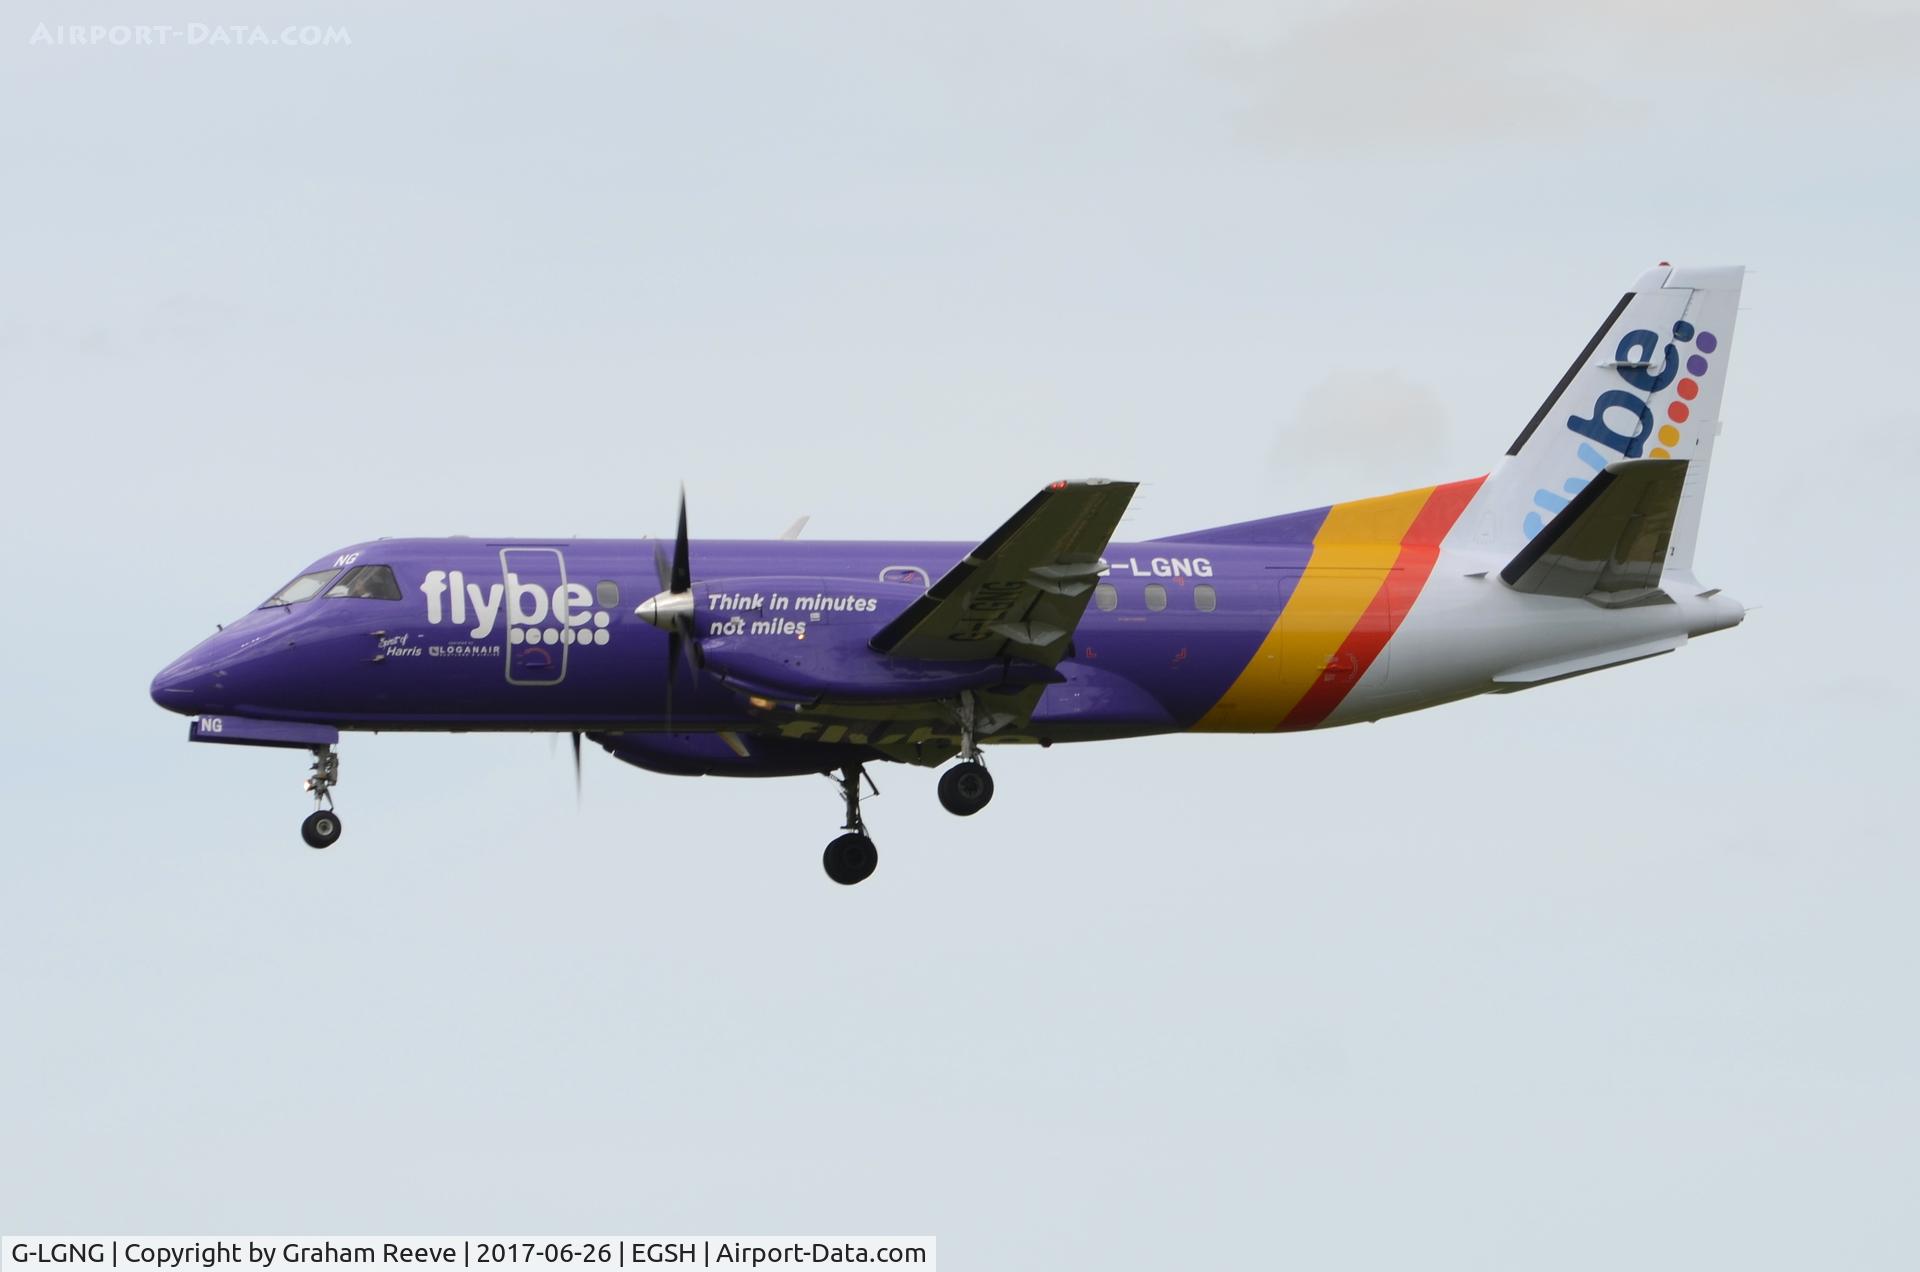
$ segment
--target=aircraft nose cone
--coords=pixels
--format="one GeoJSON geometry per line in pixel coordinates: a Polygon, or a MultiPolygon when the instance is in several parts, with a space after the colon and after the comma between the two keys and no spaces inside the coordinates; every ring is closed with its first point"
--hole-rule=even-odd
{"type": "Polygon", "coordinates": [[[199,699],[198,684],[207,678],[184,664],[187,660],[181,660],[159,671],[150,684],[150,696],[155,703],[165,709],[185,714],[196,714],[194,703],[199,699]]]}
{"type": "Polygon", "coordinates": [[[223,687],[227,651],[220,636],[202,642],[163,668],[150,683],[150,696],[156,704],[167,710],[186,715],[200,714],[219,705],[213,701],[223,687]]]}

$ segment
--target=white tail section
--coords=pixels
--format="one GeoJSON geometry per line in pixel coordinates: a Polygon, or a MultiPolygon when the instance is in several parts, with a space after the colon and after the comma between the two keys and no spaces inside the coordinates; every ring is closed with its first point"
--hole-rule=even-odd
{"type": "Polygon", "coordinates": [[[1448,537],[1447,547],[1512,557],[1609,463],[1622,459],[1673,458],[1690,461],[1665,565],[1689,573],[1719,414],[1744,268],[1660,268],[1647,272],[1617,304],[1513,444],[1504,462],[1491,474],[1448,537]]]}

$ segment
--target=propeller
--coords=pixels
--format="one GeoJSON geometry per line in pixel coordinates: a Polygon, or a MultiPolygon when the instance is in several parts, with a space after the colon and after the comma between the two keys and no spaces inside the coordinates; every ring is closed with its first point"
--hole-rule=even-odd
{"type": "Polygon", "coordinates": [[[673,554],[670,561],[661,545],[655,544],[654,558],[661,591],[639,605],[636,612],[642,620],[667,632],[667,718],[671,722],[673,694],[679,666],[683,656],[690,672],[697,676],[704,664],[697,639],[694,620],[695,600],[692,590],[685,488],[682,484],[673,554]]]}
{"type": "MultiPolygon", "coordinates": [[[[582,734],[577,731],[570,733],[576,794],[576,807],[582,804],[582,734]]],[[[550,744],[549,749],[550,758],[554,755],[557,744],[558,733],[548,734],[550,744]]]]}

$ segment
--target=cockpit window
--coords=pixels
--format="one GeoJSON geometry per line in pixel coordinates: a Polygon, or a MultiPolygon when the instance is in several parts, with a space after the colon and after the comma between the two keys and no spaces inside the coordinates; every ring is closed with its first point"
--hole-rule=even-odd
{"type": "Polygon", "coordinates": [[[391,567],[384,565],[362,565],[349,570],[325,593],[328,598],[341,597],[399,601],[402,597],[391,567]]]}
{"type": "Polygon", "coordinates": [[[311,599],[318,594],[338,571],[332,568],[299,575],[281,588],[263,604],[261,608],[287,605],[311,599]]]}

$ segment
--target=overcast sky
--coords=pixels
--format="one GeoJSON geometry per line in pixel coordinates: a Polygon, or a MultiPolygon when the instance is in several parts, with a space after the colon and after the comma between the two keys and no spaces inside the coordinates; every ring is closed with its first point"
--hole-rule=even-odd
{"type": "Polygon", "coordinates": [[[1219,5],[613,5],[482,14],[469,6],[155,4],[14,5],[0,31],[0,420],[9,572],[0,898],[0,1229],[209,1232],[935,1232],[950,1267],[1911,1267],[1920,1253],[1916,838],[1911,827],[1913,363],[1920,26],[1910,5],[1738,3],[1219,5]],[[1644,666],[1312,736],[1176,738],[997,755],[994,807],[964,822],[939,810],[930,771],[879,771],[876,877],[840,890],[818,866],[839,809],[827,783],[667,779],[590,754],[579,811],[565,754],[540,737],[351,737],[342,749],[343,841],[323,855],[300,846],[299,753],[197,746],[146,697],[155,670],[326,550],[379,534],[663,534],[684,478],[697,536],[774,535],[803,512],[815,537],[982,537],[1049,478],[1092,474],[1147,482],[1121,533],[1139,538],[1487,471],[1622,290],[1656,260],[1750,265],[1697,568],[1757,609],[1743,627],[1644,666]],[[333,25],[352,42],[320,47],[46,45],[37,27],[109,22],[333,25]]]}

